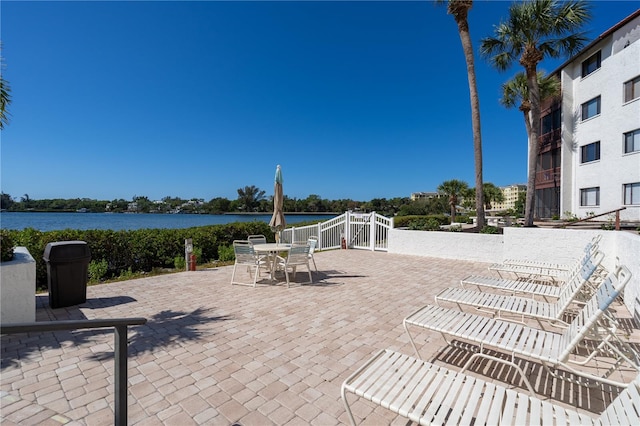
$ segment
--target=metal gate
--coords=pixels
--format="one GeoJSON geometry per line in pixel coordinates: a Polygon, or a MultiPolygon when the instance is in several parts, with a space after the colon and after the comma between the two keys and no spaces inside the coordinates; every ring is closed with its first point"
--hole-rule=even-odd
{"type": "Polygon", "coordinates": [[[349,211],[330,220],[309,226],[288,228],[282,231],[282,241],[287,243],[304,242],[311,236],[318,236],[318,250],[335,249],[344,248],[386,251],[388,247],[388,239],[389,229],[393,229],[393,219],[380,215],[375,212],[367,213],[356,213],[349,211]]]}

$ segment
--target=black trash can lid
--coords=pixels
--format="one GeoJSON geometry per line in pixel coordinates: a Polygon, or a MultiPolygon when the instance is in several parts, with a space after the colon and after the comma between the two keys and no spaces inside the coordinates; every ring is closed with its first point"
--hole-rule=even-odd
{"type": "Polygon", "coordinates": [[[90,260],[91,256],[90,250],[88,244],[84,241],[64,241],[60,242],[56,242],[48,243],[43,254],[43,259],[48,262],[69,262],[90,260]]]}

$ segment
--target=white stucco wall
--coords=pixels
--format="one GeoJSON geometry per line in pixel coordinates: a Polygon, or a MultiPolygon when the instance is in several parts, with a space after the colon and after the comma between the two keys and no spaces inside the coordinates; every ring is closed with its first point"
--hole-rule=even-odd
{"type": "Polygon", "coordinates": [[[17,247],[14,251],[14,260],[0,263],[0,322],[3,324],[27,322],[35,322],[35,316],[36,268],[36,262],[25,247],[17,247]]]}
{"type": "Polygon", "coordinates": [[[400,254],[417,255],[440,258],[455,259],[494,263],[502,260],[503,244],[503,235],[477,234],[454,232],[435,232],[391,229],[389,233],[388,246],[388,252],[400,254]]]}
{"type": "Polygon", "coordinates": [[[625,303],[630,312],[634,312],[634,315],[637,321],[640,321],[640,235],[634,234],[627,232],[614,232],[609,234],[613,234],[611,239],[613,243],[612,251],[615,249],[616,256],[618,257],[620,264],[627,266],[632,274],[632,278],[626,289],[624,296],[625,303]]]}
{"type": "Polygon", "coordinates": [[[633,275],[626,289],[624,299],[627,307],[640,321],[640,235],[631,232],[619,231],[531,228],[504,228],[504,235],[471,234],[452,232],[435,232],[392,229],[389,233],[388,252],[392,253],[493,263],[501,262],[506,259],[522,259],[563,263],[573,263],[583,252],[585,246],[597,234],[603,235],[598,247],[605,255],[602,265],[609,271],[613,271],[618,263],[627,266],[633,275]]]}

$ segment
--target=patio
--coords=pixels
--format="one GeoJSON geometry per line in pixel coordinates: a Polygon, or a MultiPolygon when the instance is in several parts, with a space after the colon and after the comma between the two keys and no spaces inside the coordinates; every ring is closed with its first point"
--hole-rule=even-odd
{"type": "MultiPolygon", "coordinates": [[[[469,274],[489,274],[486,263],[441,259],[356,250],[333,250],[314,254],[320,273],[314,273],[315,285],[260,285],[256,288],[230,285],[232,266],[168,275],[89,287],[87,303],[75,307],[50,310],[46,294],[37,296],[37,321],[48,320],[147,317],[147,324],[129,330],[129,425],[239,424],[244,425],[325,425],[348,424],[339,389],[345,378],[379,349],[388,348],[408,354],[414,354],[401,323],[404,317],[422,305],[433,302],[433,296],[445,287],[459,285],[459,280],[469,274]]],[[[1,400],[2,406],[0,421],[3,425],[68,424],[108,425],[113,423],[113,330],[102,330],[2,336],[1,400]]],[[[606,386],[592,390],[564,382],[554,383],[538,364],[521,360],[527,366],[538,395],[597,414],[619,391],[606,386]]],[[[416,345],[424,345],[425,358],[455,369],[463,364],[469,353],[445,345],[441,335],[427,332],[416,335],[416,345]]],[[[364,401],[351,398],[354,416],[365,424],[407,424],[407,420],[364,401]]],[[[513,371],[484,361],[472,369],[504,383],[513,381],[513,371]]],[[[614,304],[619,317],[630,317],[624,305],[614,304]]],[[[639,342],[640,332],[629,329],[633,342],[639,342]]],[[[635,374],[625,370],[622,374],[630,381],[635,374]]],[[[306,279],[304,272],[295,277],[297,282],[306,279]]]]}

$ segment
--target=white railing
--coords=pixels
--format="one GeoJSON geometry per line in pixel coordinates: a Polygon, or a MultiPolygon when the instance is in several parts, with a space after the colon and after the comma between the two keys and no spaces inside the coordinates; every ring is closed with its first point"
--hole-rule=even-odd
{"type": "Polygon", "coordinates": [[[368,213],[356,213],[349,211],[328,221],[312,225],[288,228],[282,231],[281,240],[290,243],[307,241],[310,236],[318,236],[318,243],[317,250],[347,248],[386,251],[388,247],[388,241],[389,229],[393,229],[393,218],[388,218],[374,212],[368,213]]]}

